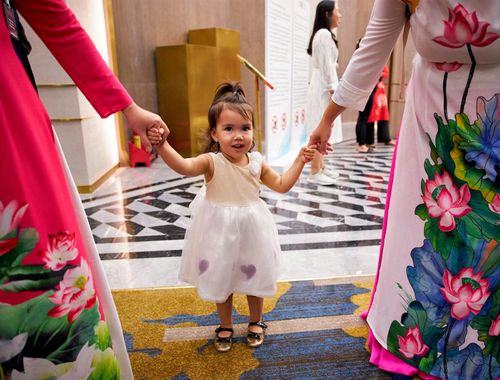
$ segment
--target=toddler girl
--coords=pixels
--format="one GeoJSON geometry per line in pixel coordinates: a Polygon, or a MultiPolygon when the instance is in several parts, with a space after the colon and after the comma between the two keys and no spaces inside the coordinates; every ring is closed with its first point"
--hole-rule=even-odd
{"type": "Polygon", "coordinates": [[[197,287],[198,293],[202,299],[216,303],[221,325],[216,329],[215,348],[223,353],[231,349],[233,332],[232,323],[232,296],[234,292],[246,294],[250,313],[250,322],[248,326],[247,344],[253,348],[263,344],[266,326],[262,321],[263,298],[275,295],[279,263],[281,253],[276,226],[264,201],[259,198],[260,181],[272,190],[284,193],[291,189],[298,179],[305,164],[314,158],[315,147],[303,148],[291,166],[282,176],[264,162],[259,152],[250,152],[254,146],[253,108],[246,100],[242,87],[238,84],[224,83],[218,87],[208,113],[209,127],[208,133],[210,141],[207,153],[193,158],[182,158],[167,141],[162,142],[162,130],[154,128],[147,133],[150,141],[157,146],[158,153],[171,168],[182,175],[190,176],[205,175],[205,184],[190,205],[192,216],[186,235],[181,264],[180,279],[197,287]]]}

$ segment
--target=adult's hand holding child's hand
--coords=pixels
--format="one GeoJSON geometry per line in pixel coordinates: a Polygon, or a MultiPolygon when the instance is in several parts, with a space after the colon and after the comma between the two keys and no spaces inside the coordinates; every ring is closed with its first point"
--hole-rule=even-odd
{"type": "Polygon", "coordinates": [[[162,144],[166,139],[166,134],[164,129],[162,128],[152,127],[154,128],[150,128],[147,132],[147,136],[149,140],[150,143],[154,146],[158,146],[162,144]]]}
{"type": "Polygon", "coordinates": [[[145,150],[149,153],[152,149],[149,137],[146,139],[147,131],[153,128],[157,128],[158,130],[163,130],[163,140],[169,135],[169,130],[167,126],[160,116],[144,109],[140,107],[137,104],[133,103],[122,111],[130,128],[139,135],[145,150]]]}
{"type": "Polygon", "coordinates": [[[300,158],[303,163],[307,163],[313,160],[316,150],[316,146],[312,145],[307,147],[302,147],[299,154],[300,158]]]}

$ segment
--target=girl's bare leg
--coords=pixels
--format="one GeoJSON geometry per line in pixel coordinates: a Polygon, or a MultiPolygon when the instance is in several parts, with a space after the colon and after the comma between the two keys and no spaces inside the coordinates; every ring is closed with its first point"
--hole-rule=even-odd
{"type": "MultiPolygon", "coordinates": [[[[247,300],[249,308],[250,314],[250,322],[259,322],[262,320],[263,306],[264,299],[260,297],[253,296],[247,295],[247,300]]],[[[263,329],[259,326],[250,326],[248,330],[257,333],[261,333],[263,329]]]]}
{"type": "MultiPolygon", "coordinates": [[[[220,326],[226,328],[232,328],[232,315],[233,295],[231,294],[224,303],[216,303],[218,313],[220,321],[220,326]]],[[[222,338],[230,337],[232,333],[225,331],[222,331],[217,335],[222,338]]]]}

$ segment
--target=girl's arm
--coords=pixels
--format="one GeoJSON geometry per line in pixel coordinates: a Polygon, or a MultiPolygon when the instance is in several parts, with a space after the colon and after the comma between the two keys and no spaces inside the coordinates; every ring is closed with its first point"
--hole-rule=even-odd
{"type": "Polygon", "coordinates": [[[157,148],[159,154],[169,167],[178,173],[187,176],[196,176],[204,174],[208,181],[209,181],[213,172],[213,166],[212,161],[209,156],[209,154],[202,154],[196,157],[190,158],[184,158],[166,141],[157,148]]]}
{"type": "Polygon", "coordinates": [[[159,154],[169,167],[180,174],[188,176],[195,176],[204,174],[207,181],[209,181],[213,174],[213,162],[209,155],[205,154],[192,158],[183,158],[164,138],[165,131],[161,128],[157,128],[153,127],[147,131],[147,136],[151,143],[156,146],[156,148],[159,154]]]}
{"type": "Polygon", "coordinates": [[[262,168],[261,176],[260,178],[263,184],[275,191],[282,193],[288,192],[294,185],[297,181],[304,167],[305,163],[310,162],[314,156],[315,147],[311,146],[301,148],[301,151],[289,169],[284,174],[280,175],[275,171],[265,162],[263,163],[262,168]]]}

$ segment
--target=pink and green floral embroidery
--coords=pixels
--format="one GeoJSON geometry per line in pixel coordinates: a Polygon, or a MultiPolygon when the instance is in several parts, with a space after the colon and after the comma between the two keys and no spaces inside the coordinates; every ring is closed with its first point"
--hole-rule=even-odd
{"type": "Polygon", "coordinates": [[[500,206],[500,182],[498,172],[500,168],[500,92],[488,98],[478,97],[476,104],[476,118],[473,122],[463,111],[476,66],[473,48],[488,46],[500,36],[488,31],[489,24],[478,19],[476,12],[470,12],[460,4],[449,10],[448,20],[444,20],[444,34],[432,40],[449,48],[466,48],[471,61],[459,111],[454,118],[448,117],[447,100],[447,78],[467,66],[457,62],[436,63],[434,67],[443,72],[443,118],[436,113],[437,133],[433,141],[429,136],[430,158],[425,160],[424,167],[427,177],[421,180],[422,203],[414,211],[424,222],[424,241],[422,246],[414,248],[410,254],[413,264],[407,267],[407,277],[415,295],[405,292],[405,311],[400,320],[392,322],[387,339],[389,350],[404,361],[424,372],[446,379],[500,379],[500,250],[498,229],[500,206]],[[473,329],[484,346],[465,340],[473,329]]]}
{"type": "Polygon", "coordinates": [[[116,380],[121,378],[118,362],[112,350],[108,326],[101,318],[89,267],[86,261],[78,255],[74,234],[66,231],[62,231],[48,237],[49,244],[41,254],[41,264],[23,264],[23,260],[33,252],[39,241],[39,233],[33,228],[20,228],[20,224],[29,207],[12,199],[7,205],[0,201],[0,291],[7,293],[14,293],[27,300],[19,303],[0,303],[0,378],[25,379],[111,379],[116,380]]]}

